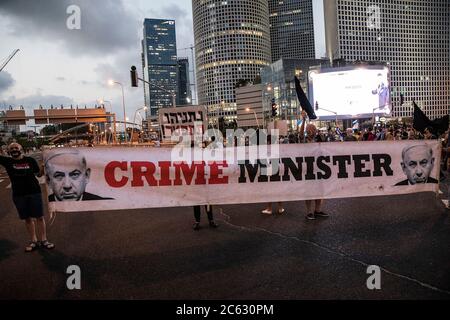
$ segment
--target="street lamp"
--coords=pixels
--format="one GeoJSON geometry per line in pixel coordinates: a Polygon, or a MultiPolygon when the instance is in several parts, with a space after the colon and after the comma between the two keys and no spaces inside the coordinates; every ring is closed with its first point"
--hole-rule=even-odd
{"type": "Polygon", "coordinates": [[[330,110],[323,108],[319,108],[319,105],[317,101],[315,105],[315,110],[318,111],[319,109],[322,110],[335,114],[336,118],[336,128],[338,125],[338,113],[335,111],[330,110]]]}
{"type": "Polygon", "coordinates": [[[255,111],[250,109],[251,108],[246,108],[245,111],[248,112],[253,111],[255,118],[258,128],[259,130],[260,128],[259,121],[258,119],[255,111]]]}
{"type": "Polygon", "coordinates": [[[123,85],[119,82],[113,80],[109,80],[108,83],[110,86],[114,86],[112,85],[117,84],[121,86],[122,92],[122,100],[124,116],[124,125],[125,137],[126,135],[126,120],[127,122],[126,113],[125,102],[124,93],[124,89],[123,85]]]}
{"type": "MultiPolygon", "coordinates": [[[[135,126],[136,120],[137,113],[141,110],[147,111],[146,110],[148,109],[147,106],[145,106],[140,108],[139,108],[135,111],[133,123],[135,126]]],[[[130,144],[132,141],[132,137],[134,133],[134,125],[133,128],[132,133],[130,139],[130,144]]]]}
{"type": "Polygon", "coordinates": [[[375,118],[374,114],[375,110],[384,108],[384,106],[380,107],[373,108],[372,119],[372,126],[376,125],[375,124],[375,118]]]}

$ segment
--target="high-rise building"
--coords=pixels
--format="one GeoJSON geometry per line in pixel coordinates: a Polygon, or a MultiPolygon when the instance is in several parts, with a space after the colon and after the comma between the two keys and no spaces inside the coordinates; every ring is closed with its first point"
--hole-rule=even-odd
{"type": "Polygon", "coordinates": [[[190,87],[189,72],[189,62],[188,58],[178,58],[177,62],[178,66],[177,87],[177,105],[184,105],[191,104],[192,98],[190,87]]]}
{"type": "Polygon", "coordinates": [[[223,117],[225,121],[236,120],[236,107],[235,86],[241,80],[248,80],[253,81],[260,73],[261,68],[271,63],[268,0],[192,0],[196,59],[197,84],[199,104],[207,106],[210,122],[217,122],[219,117],[223,117]]]}
{"type": "Polygon", "coordinates": [[[316,56],[314,32],[313,13],[313,2],[318,0],[269,0],[269,10],[270,32],[272,60],[274,62],[282,58],[309,59],[314,59],[316,56]]]}
{"type": "Polygon", "coordinates": [[[330,59],[339,58],[344,59],[348,62],[357,61],[379,61],[389,63],[391,71],[392,104],[394,108],[394,116],[404,117],[412,115],[411,103],[413,99],[431,119],[449,114],[450,95],[450,5],[448,0],[423,1],[419,0],[394,0],[390,1],[380,0],[324,0],[314,2],[314,22],[317,32],[322,38],[314,41],[326,49],[327,55],[330,59]]]}
{"type": "Polygon", "coordinates": [[[146,104],[149,108],[147,112],[147,117],[153,117],[157,115],[160,108],[169,107],[173,106],[173,98],[176,94],[177,90],[177,54],[176,45],[175,20],[157,19],[145,19],[143,32],[144,38],[142,42],[143,52],[143,59],[144,79],[154,85],[144,84],[144,92],[146,104]]]}

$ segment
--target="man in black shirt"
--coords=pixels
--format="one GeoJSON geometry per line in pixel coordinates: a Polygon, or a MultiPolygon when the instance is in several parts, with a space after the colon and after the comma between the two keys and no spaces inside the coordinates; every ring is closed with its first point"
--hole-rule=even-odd
{"type": "Polygon", "coordinates": [[[11,180],[13,201],[19,214],[20,219],[25,220],[26,226],[31,239],[30,244],[26,246],[25,251],[28,252],[34,251],[39,245],[48,249],[53,249],[54,245],[47,240],[46,231],[46,227],[43,212],[43,206],[40,186],[36,176],[42,176],[42,171],[34,158],[24,156],[22,146],[16,143],[11,143],[7,149],[11,157],[0,156],[0,163],[6,170],[11,180]],[[38,242],[36,231],[36,224],[40,238],[40,242],[38,242]]]}

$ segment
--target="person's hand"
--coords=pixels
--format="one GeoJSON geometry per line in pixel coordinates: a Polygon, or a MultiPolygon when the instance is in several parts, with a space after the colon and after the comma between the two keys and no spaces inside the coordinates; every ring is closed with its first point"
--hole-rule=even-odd
{"type": "Polygon", "coordinates": [[[307,115],[306,111],[302,110],[301,115],[302,119],[305,120],[307,116],[307,115]]]}

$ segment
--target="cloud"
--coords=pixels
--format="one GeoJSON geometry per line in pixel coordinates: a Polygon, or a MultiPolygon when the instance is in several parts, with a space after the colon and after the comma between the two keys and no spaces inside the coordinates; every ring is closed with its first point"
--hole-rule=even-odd
{"type": "Polygon", "coordinates": [[[60,43],[63,50],[75,55],[98,55],[113,54],[123,49],[127,49],[131,46],[137,46],[139,42],[137,31],[140,24],[136,17],[126,10],[121,0],[108,0],[103,2],[88,0],[52,0],[40,1],[18,0],[3,0],[0,9],[0,16],[8,18],[10,31],[15,37],[32,38],[42,38],[52,42],[60,43]],[[76,5],[80,7],[81,13],[81,30],[71,30],[67,28],[67,21],[71,14],[65,13],[69,5],[76,5]]]}
{"type": "Polygon", "coordinates": [[[0,72],[0,95],[14,85],[15,81],[12,77],[11,74],[3,70],[4,71],[0,72]]]}

